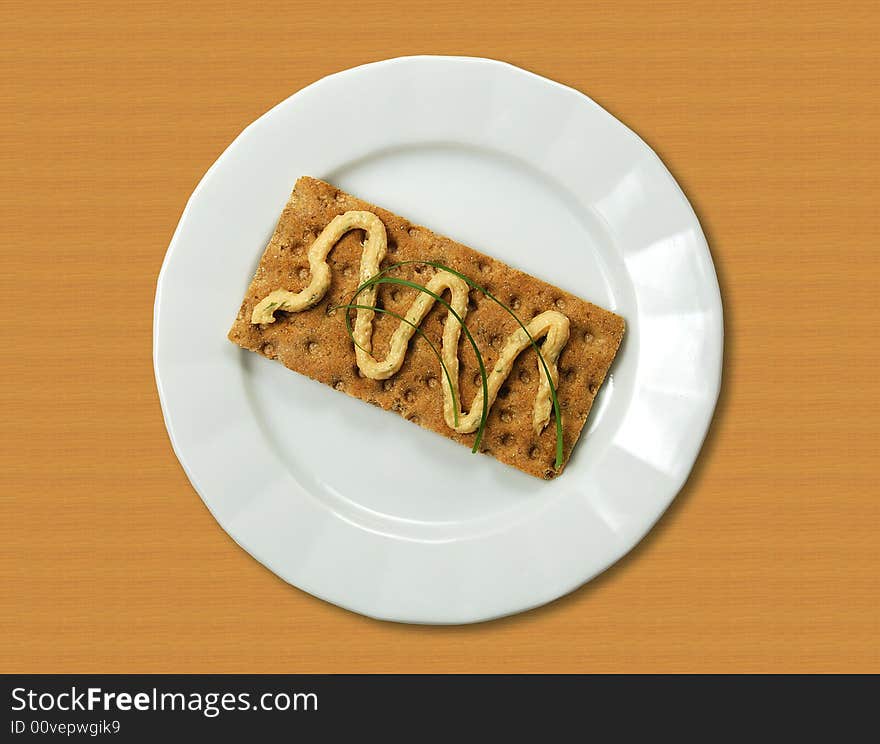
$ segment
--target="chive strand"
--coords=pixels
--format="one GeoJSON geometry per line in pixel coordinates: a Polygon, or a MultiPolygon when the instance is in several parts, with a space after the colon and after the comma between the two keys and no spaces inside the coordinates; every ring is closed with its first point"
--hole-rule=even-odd
{"type": "MultiPolygon", "coordinates": [[[[367,305],[353,304],[347,304],[343,305],[335,306],[331,309],[358,310],[371,310],[391,316],[405,323],[414,329],[428,344],[436,356],[441,365],[449,387],[452,398],[455,426],[459,426],[459,408],[455,389],[448,369],[440,353],[435,346],[422,329],[404,317],[398,314],[388,310],[367,305]]],[[[354,344],[366,352],[357,342],[354,338],[352,330],[349,334],[354,344]]]]}
{"type": "Polygon", "coordinates": [[[555,418],[556,440],[556,448],[555,469],[560,469],[563,459],[563,442],[562,419],[555,387],[550,372],[543,355],[536,342],[518,316],[504,303],[478,284],[464,275],[438,262],[427,262],[438,269],[446,271],[459,277],[497,304],[515,319],[525,333],[535,351],[547,377],[555,418]]]}
{"type": "Polygon", "coordinates": [[[562,419],[555,387],[548,366],[540,349],[526,327],[518,316],[505,304],[481,286],[465,275],[439,262],[431,261],[410,260],[397,263],[387,267],[372,278],[380,277],[393,269],[406,265],[415,264],[430,265],[436,269],[446,271],[464,280],[468,285],[482,293],[497,304],[516,320],[520,327],[526,334],[538,357],[548,380],[555,419],[556,439],[556,451],[555,466],[557,470],[561,467],[563,459],[563,442],[562,419]]]}
{"type": "Polygon", "coordinates": [[[359,294],[369,287],[378,284],[391,284],[408,287],[424,293],[443,305],[458,321],[475,353],[480,371],[483,394],[481,418],[472,449],[474,453],[478,452],[485,428],[488,415],[488,384],[486,371],[482,356],[474,339],[461,317],[451,305],[440,296],[425,287],[414,282],[394,277],[381,276],[378,274],[362,284],[356,291],[352,299],[356,299],[359,294]]]}

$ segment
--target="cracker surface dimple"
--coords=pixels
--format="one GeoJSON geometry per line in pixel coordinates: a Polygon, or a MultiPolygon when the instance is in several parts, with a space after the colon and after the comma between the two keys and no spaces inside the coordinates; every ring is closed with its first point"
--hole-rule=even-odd
{"type": "MultiPolygon", "coordinates": [[[[582,431],[594,399],[617,352],[625,329],[621,317],[469,248],[310,177],[300,177],[282,213],[228,335],[233,342],[354,397],[396,413],[410,421],[471,447],[475,434],[458,434],[448,427],[443,416],[442,369],[425,339],[415,334],[400,371],[387,381],[366,379],[358,369],[342,312],[330,308],[348,301],[357,286],[364,233],[355,230],[342,238],[328,256],[332,285],[319,305],[299,313],[277,313],[274,324],[252,325],[250,319],[254,306],[274,289],[300,291],[309,283],[308,248],[333,217],[353,209],[374,212],[385,224],[389,249],[383,265],[419,259],[438,261],[470,277],[514,310],[524,323],[544,310],[557,309],[571,319],[570,337],[558,360],[559,377],[557,396],[563,416],[563,468],[582,431]]],[[[488,416],[482,451],[537,478],[552,478],[560,473],[554,471],[556,431],[553,419],[538,437],[532,429],[532,412],[540,368],[533,349],[519,355],[488,416]]],[[[472,289],[466,323],[480,349],[487,369],[493,367],[505,339],[519,326],[502,308],[472,289]]],[[[466,410],[481,383],[475,355],[463,333],[459,343],[460,397],[466,410]]],[[[418,291],[394,285],[379,285],[376,306],[404,315],[418,291]]],[[[382,359],[399,320],[380,312],[373,321],[373,355],[382,359]]],[[[420,327],[438,348],[447,309],[436,303],[420,327]]],[[[435,268],[409,264],[395,272],[395,276],[425,285],[435,268]]]]}

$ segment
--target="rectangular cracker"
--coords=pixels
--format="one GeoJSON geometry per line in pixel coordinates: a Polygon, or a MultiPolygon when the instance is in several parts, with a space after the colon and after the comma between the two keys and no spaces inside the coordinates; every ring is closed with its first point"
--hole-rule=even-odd
{"type": "MultiPolygon", "coordinates": [[[[458,434],[448,427],[443,416],[443,371],[426,340],[414,335],[401,370],[385,382],[369,379],[360,374],[341,310],[331,312],[330,307],[348,302],[357,286],[364,233],[356,229],[342,238],[327,256],[332,276],[330,289],[318,305],[299,313],[277,312],[275,324],[253,325],[250,321],[254,306],[274,289],[301,291],[310,281],[307,252],[315,238],[335,216],[350,210],[372,211],[384,222],[388,237],[388,253],[381,267],[408,260],[436,260],[466,275],[513,309],[524,322],[549,308],[561,311],[571,320],[570,337],[559,358],[558,399],[562,413],[564,466],[582,431],[594,399],[618,350],[624,331],[623,318],[469,248],[310,177],[300,177],[282,213],[228,335],[235,344],[281,362],[289,368],[367,402],[395,412],[410,421],[471,447],[476,434],[458,434]]],[[[520,355],[489,414],[481,450],[533,476],[550,479],[560,473],[554,470],[556,431],[553,419],[539,437],[532,430],[532,412],[539,368],[535,353],[528,349],[520,355]]],[[[507,337],[518,327],[515,319],[474,289],[465,323],[480,349],[487,370],[491,370],[507,337]]],[[[460,401],[467,410],[480,383],[475,353],[462,333],[458,351],[461,362],[460,401]]],[[[378,287],[378,306],[404,316],[417,290],[386,284],[378,287]]],[[[383,359],[392,333],[401,321],[379,313],[373,321],[373,356],[383,359]]],[[[438,348],[446,309],[437,302],[420,326],[438,348]]],[[[411,265],[396,270],[393,275],[425,285],[435,268],[411,265]]]]}

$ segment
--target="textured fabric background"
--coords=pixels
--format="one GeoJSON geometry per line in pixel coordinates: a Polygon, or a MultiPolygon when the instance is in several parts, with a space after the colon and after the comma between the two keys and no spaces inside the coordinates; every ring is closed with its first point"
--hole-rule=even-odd
{"type": "Polygon", "coordinates": [[[248,3],[26,3],[0,4],[2,237],[3,368],[0,468],[0,661],[5,672],[664,671],[880,671],[877,439],[878,176],[877,7],[876,3],[669,3],[493,2],[276,3],[255,9],[248,3]],[[712,430],[688,485],[648,538],[624,560],[584,588],[547,607],[501,621],[463,628],[408,627],[371,621],[315,600],[271,575],[223,534],[188,483],[166,437],[152,374],[151,329],[155,280],[184,203],[206,169],[243,127],[274,104],[323,75],[364,62],[411,53],[467,54],[500,58],[582,90],[637,131],[659,153],[691,199],[707,234],[722,286],[727,334],[724,386],[712,430]]]}

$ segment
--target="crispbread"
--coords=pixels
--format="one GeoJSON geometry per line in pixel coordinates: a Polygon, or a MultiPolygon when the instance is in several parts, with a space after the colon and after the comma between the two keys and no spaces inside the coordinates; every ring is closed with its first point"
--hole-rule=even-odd
{"type": "MultiPolygon", "coordinates": [[[[570,338],[559,358],[558,402],[562,411],[564,466],[583,428],[594,399],[618,350],[624,331],[624,319],[494,259],[350,195],[321,180],[300,177],[264,253],[228,337],[239,346],[282,362],[285,366],[357,398],[395,412],[410,421],[471,447],[476,434],[458,434],[447,426],[442,410],[444,374],[428,343],[416,333],[399,373],[384,381],[368,379],[358,369],[342,311],[330,308],[349,301],[358,284],[363,232],[351,231],[339,241],[327,259],[332,275],[330,289],[319,304],[300,313],[278,313],[274,324],[251,325],[253,307],[274,289],[299,291],[309,283],[308,248],[334,217],[352,209],[374,212],[384,223],[388,238],[388,254],[381,266],[404,261],[436,260],[468,276],[513,309],[523,322],[548,309],[557,309],[571,319],[570,338]]],[[[481,447],[482,451],[529,474],[550,479],[563,470],[554,470],[556,431],[553,419],[538,437],[532,429],[532,409],[540,370],[535,353],[528,349],[519,356],[489,415],[481,447]]],[[[480,349],[487,369],[491,369],[508,335],[518,327],[514,319],[479,291],[472,290],[466,323],[480,349]]],[[[461,402],[467,409],[480,383],[476,357],[463,334],[459,345],[461,402]]],[[[418,290],[392,285],[379,285],[377,306],[404,316],[418,290]]],[[[380,314],[374,319],[373,354],[381,360],[399,320],[380,314]]],[[[438,349],[446,309],[437,303],[420,326],[438,349]]],[[[435,268],[409,264],[395,271],[393,275],[424,285],[435,268]]]]}

